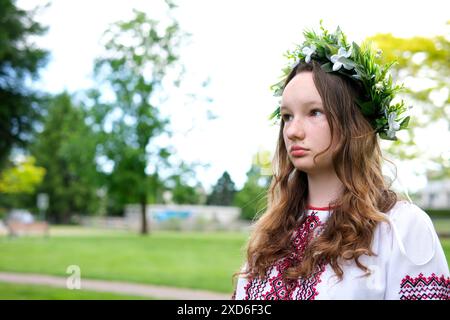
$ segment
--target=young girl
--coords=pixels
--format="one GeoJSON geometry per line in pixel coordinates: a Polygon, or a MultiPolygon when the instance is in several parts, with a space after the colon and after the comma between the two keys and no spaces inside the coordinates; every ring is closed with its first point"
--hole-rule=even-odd
{"type": "Polygon", "coordinates": [[[449,270],[445,255],[431,220],[425,212],[414,204],[399,198],[389,187],[382,174],[382,155],[378,138],[396,140],[395,132],[408,126],[409,117],[403,117],[406,109],[403,102],[390,104],[400,86],[394,86],[388,72],[390,67],[377,64],[381,52],[374,53],[370,47],[347,43],[345,36],[339,28],[331,34],[322,27],[321,35],[311,31],[304,32],[306,41],[287,56],[297,60],[294,66],[287,71],[283,80],[275,86],[276,94],[282,95],[281,105],[271,116],[281,118],[277,149],[273,163],[274,174],[270,188],[268,208],[256,223],[248,244],[246,261],[240,272],[233,298],[239,299],[449,299],[450,285],[449,270]]]}

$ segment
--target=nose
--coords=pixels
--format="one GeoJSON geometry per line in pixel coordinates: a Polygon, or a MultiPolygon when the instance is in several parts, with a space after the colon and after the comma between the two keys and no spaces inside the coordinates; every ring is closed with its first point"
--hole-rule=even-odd
{"type": "Polygon", "coordinates": [[[292,141],[301,140],[305,139],[305,132],[303,124],[298,120],[300,119],[294,119],[289,122],[290,123],[285,123],[284,127],[287,138],[292,141]]]}

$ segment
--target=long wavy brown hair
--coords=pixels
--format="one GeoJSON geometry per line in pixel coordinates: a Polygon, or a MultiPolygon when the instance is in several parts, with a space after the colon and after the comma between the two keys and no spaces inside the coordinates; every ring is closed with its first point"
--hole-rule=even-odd
{"type": "MultiPolygon", "coordinates": [[[[344,277],[340,259],[354,260],[357,266],[364,271],[367,277],[371,271],[358,260],[363,255],[375,255],[371,248],[375,227],[382,221],[389,221],[382,215],[394,206],[400,196],[390,189],[391,182],[382,173],[382,159],[392,162],[384,158],[381,151],[378,137],[369,122],[362,114],[355,100],[364,96],[364,90],[356,81],[334,73],[327,73],[313,60],[310,64],[300,63],[294,67],[286,79],[284,87],[300,72],[312,72],[315,85],[321,97],[332,137],[336,137],[337,145],[332,151],[332,158],[334,169],[344,188],[341,196],[329,204],[332,212],[319,235],[311,239],[303,254],[301,262],[287,269],[282,276],[286,279],[308,278],[314,272],[317,265],[324,263],[329,263],[340,280],[344,277]]],[[[306,218],[308,187],[307,173],[295,169],[288,156],[283,136],[284,121],[281,119],[277,148],[272,162],[273,174],[267,197],[267,208],[261,216],[257,217],[247,247],[247,268],[241,272],[236,272],[233,276],[244,274],[251,278],[256,277],[264,278],[269,268],[278,260],[288,255],[292,249],[291,241],[295,228],[302,224],[306,218]]],[[[332,143],[314,159],[331,148],[332,143]]]]}

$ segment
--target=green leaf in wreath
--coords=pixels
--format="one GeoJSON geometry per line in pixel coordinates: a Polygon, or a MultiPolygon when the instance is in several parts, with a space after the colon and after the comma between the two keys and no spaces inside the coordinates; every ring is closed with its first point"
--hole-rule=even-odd
{"type": "Polygon", "coordinates": [[[380,132],[379,134],[380,138],[387,140],[396,141],[398,140],[397,137],[393,136],[395,137],[391,137],[389,136],[384,132],[380,132]]]}
{"type": "Polygon", "coordinates": [[[369,101],[365,102],[358,102],[359,105],[364,116],[371,116],[375,114],[375,107],[372,101],[369,101]]]}
{"type": "Polygon", "coordinates": [[[407,117],[403,119],[403,120],[400,124],[400,130],[402,129],[406,129],[408,126],[410,118],[410,116],[407,116],[407,117]]]}
{"type": "Polygon", "coordinates": [[[321,66],[323,70],[329,73],[329,72],[333,72],[332,65],[330,62],[328,62],[321,65],[321,66]]]}
{"type": "Polygon", "coordinates": [[[280,109],[278,106],[272,113],[269,117],[269,120],[271,120],[275,118],[276,119],[280,117],[280,109]]]}

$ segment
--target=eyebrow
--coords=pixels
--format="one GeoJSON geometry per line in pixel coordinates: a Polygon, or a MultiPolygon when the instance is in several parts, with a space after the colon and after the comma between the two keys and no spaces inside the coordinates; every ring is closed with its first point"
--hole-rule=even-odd
{"type": "MultiPolygon", "coordinates": [[[[307,106],[314,105],[318,105],[322,106],[322,102],[318,101],[308,101],[304,103],[301,105],[307,106]]],[[[279,108],[282,109],[288,109],[290,108],[286,105],[283,105],[279,108]]]]}

